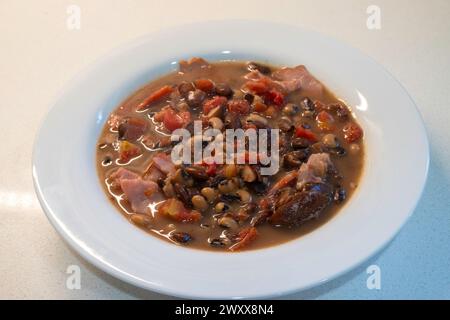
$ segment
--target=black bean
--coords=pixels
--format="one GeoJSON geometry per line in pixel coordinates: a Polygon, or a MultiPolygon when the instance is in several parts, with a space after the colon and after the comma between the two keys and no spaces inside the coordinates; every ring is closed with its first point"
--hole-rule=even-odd
{"type": "Polygon", "coordinates": [[[304,98],[302,102],[303,108],[306,111],[314,111],[315,109],[314,102],[310,99],[307,97],[305,98],[304,98]]]}
{"type": "Polygon", "coordinates": [[[192,240],[192,236],[189,234],[185,232],[175,232],[177,231],[169,233],[169,237],[170,239],[178,243],[182,243],[183,244],[188,242],[192,240]]]}
{"type": "Polygon", "coordinates": [[[190,82],[183,82],[178,85],[178,90],[181,96],[185,98],[187,97],[190,91],[194,91],[195,89],[194,85],[190,82]]]}
{"type": "Polygon", "coordinates": [[[298,167],[308,158],[309,154],[309,150],[307,149],[301,149],[299,150],[293,151],[288,153],[284,155],[283,160],[283,166],[288,167],[286,168],[298,167]]]}
{"type": "Polygon", "coordinates": [[[217,83],[215,89],[216,94],[220,96],[224,96],[225,97],[230,98],[232,97],[234,93],[230,86],[228,84],[224,83],[217,83]]]}
{"type": "Polygon", "coordinates": [[[327,109],[330,111],[335,113],[338,118],[342,120],[346,120],[348,118],[349,114],[349,109],[345,106],[339,103],[335,103],[327,106],[327,109]]]}
{"type": "Polygon", "coordinates": [[[212,239],[208,239],[209,244],[213,247],[224,247],[226,245],[225,241],[219,238],[216,238],[212,239]]]}
{"type": "Polygon", "coordinates": [[[224,180],[226,180],[226,178],[222,176],[218,175],[209,179],[207,185],[210,187],[214,188],[218,187],[219,184],[224,180]]]}
{"type": "Polygon", "coordinates": [[[330,153],[334,154],[338,156],[345,156],[347,153],[346,149],[340,146],[338,146],[334,148],[329,149],[330,153]]]}
{"type": "Polygon", "coordinates": [[[343,188],[339,186],[335,191],[334,196],[334,200],[336,203],[340,203],[344,201],[346,198],[346,190],[343,188]]]}
{"type": "Polygon", "coordinates": [[[249,93],[247,93],[244,95],[244,99],[248,101],[250,104],[253,103],[254,99],[254,95],[249,93]]]}
{"type": "Polygon", "coordinates": [[[236,194],[222,194],[220,197],[220,201],[227,202],[239,201],[240,200],[240,196],[236,194]]]}
{"type": "Polygon", "coordinates": [[[195,108],[199,106],[203,102],[206,97],[206,93],[204,91],[197,89],[193,91],[188,92],[187,101],[188,105],[192,108],[195,108]]]}
{"type": "Polygon", "coordinates": [[[278,124],[278,127],[281,131],[286,132],[290,131],[294,129],[294,127],[290,119],[284,117],[280,119],[277,124],[278,124]]]}
{"type": "Polygon", "coordinates": [[[247,66],[248,70],[252,71],[256,70],[263,74],[270,74],[271,72],[271,68],[267,66],[257,63],[253,62],[249,62],[247,66]]]}
{"type": "Polygon", "coordinates": [[[260,181],[257,181],[247,184],[250,189],[254,192],[259,195],[262,195],[267,191],[268,187],[267,183],[265,183],[260,181]]]}
{"type": "Polygon", "coordinates": [[[107,156],[103,159],[102,164],[103,166],[107,166],[111,164],[112,162],[112,161],[111,157],[107,156]]]}
{"type": "Polygon", "coordinates": [[[120,124],[119,123],[118,130],[118,139],[120,140],[124,140],[125,135],[127,130],[127,126],[125,122],[124,122],[120,124]]]}
{"type": "Polygon", "coordinates": [[[303,149],[309,147],[311,143],[310,142],[308,139],[300,137],[298,137],[293,139],[292,138],[291,145],[293,149],[303,149]]]}
{"type": "Polygon", "coordinates": [[[174,183],[173,186],[174,191],[178,199],[182,201],[187,207],[192,208],[191,196],[189,190],[184,186],[178,183],[174,183]]]}
{"type": "Polygon", "coordinates": [[[239,115],[235,113],[226,113],[224,121],[225,128],[228,129],[238,129],[242,127],[239,115]]]}

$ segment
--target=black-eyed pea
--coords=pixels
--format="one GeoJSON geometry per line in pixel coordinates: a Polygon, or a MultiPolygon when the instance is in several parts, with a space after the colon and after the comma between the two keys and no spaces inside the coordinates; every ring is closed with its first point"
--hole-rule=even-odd
{"type": "Polygon", "coordinates": [[[241,172],[241,176],[244,181],[247,182],[251,182],[255,181],[257,177],[255,172],[253,170],[249,165],[245,165],[241,172]]]}
{"type": "Polygon", "coordinates": [[[250,202],[251,198],[251,196],[250,194],[247,190],[243,189],[239,189],[236,193],[240,198],[241,202],[246,203],[250,202]]]}
{"type": "Polygon", "coordinates": [[[232,180],[225,180],[220,183],[219,182],[218,188],[219,192],[223,194],[226,194],[235,192],[237,188],[237,184],[232,180]]]}
{"type": "Polygon", "coordinates": [[[136,213],[137,214],[132,214],[130,218],[133,223],[141,227],[148,227],[152,222],[152,218],[148,215],[144,214],[140,214],[136,213]]]}
{"type": "Polygon", "coordinates": [[[208,204],[203,196],[199,195],[194,195],[191,200],[193,205],[197,210],[204,211],[208,208],[208,204]]]}
{"type": "Polygon", "coordinates": [[[213,117],[209,119],[209,124],[210,124],[212,128],[220,130],[222,130],[224,125],[222,120],[220,118],[216,117],[213,117]]]}
{"type": "Polygon", "coordinates": [[[322,137],[322,141],[325,146],[331,148],[335,148],[338,146],[338,142],[336,136],[333,134],[327,134],[322,137]]]}
{"type": "Polygon", "coordinates": [[[216,213],[221,213],[227,210],[228,210],[228,205],[223,202],[219,202],[215,205],[214,209],[216,213]]]}
{"type": "Polygon", "coordinates": [[[228,178],[231,178],[236,176],[238,171],[238,169],[236,165],[234,164],[229,164],[225,165],[223,170],[224,172],[224,176],[228,178]]]}
{"type": "Polygon", "coordinates": [[[237,222],[232,218],[230,217],[222,217],[218,219],[218,224],[223,227],[231,229],[237,229],[239,226],[237,222]]]}
{"type": "Polygon", "coordinates": [[[217,197],[217,191],[210,187],[206,187],[201,190],[201,194],[205,197],[208,202],[210,203],[214,202],[217,197]]]}

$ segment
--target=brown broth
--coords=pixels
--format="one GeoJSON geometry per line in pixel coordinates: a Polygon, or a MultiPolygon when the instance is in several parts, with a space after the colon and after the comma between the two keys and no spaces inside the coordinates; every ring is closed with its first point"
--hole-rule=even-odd
{"type": "MultiPolygon", "coordinates": [[[[316,229],[332,218],[350,199],[355,190],[363,169],[364,159],[364,150],[363,141],[359,140],[356,144],[360,150],[356,155],[349,152],[344,157],[332,156],[332,161],[343,178],[341,184],[347,192],[346,200],[342,203],[329,206],[318,219],[311,220],[296,228],[275,227],[267,223],[258,227],[259,236],[245,250],[262,248],[280,244],[300,237],[316,229]]],[[[168,103],[164,101],[153,104],[147,112],[135,112],[134,108],[151,93],[165,85],[176,85],[184,81],[193,81],[199,78],[208,78],[216,83],[223,82],[227,83],[235,90],[239,89],[245,81],[242,76],[249,72],[246,63],[237,61],[211,63],[211,68],[184,74],[177,72],[173,72],[150,82],[129,96],[115,109],[114,113],[120,116],[132,115],[150,121],[149,112],[154,112],[159,110],[168,103]]],[[[114,148],[114,142],[117,137],[117,132],[111,130],[107,122],[99,137],[96,162],[98,174],[103,188],[113,204],[128,219],[133,212],[127,201],[122,199],[121,192],[112,191],[107,177],[118,168],[122,166],[141,174],[148,168],[153,154],[159,150],[153,151],[145,146],[141,138],[137,143],[145,151],[143,155],[135,159],[129,165],[121,165],[117,163],[117,152],[114,148]],[[111,158],[111,164],[104,165],[104,158],[111,158]]],[[[192,235],[194,239],[184,246],[191,248],[223,251],[223,249],[211,247],[208,243],[207,238],[218,237],[225,229],[219,226],[209,227],[200,227],[199,224],[214,226],[212,215],[204,212],[202,220],[198,223],[184,223],[176,222],[154,212],[151,227],[143,228],[148,232],[169,241],[168,234],[174,230],[186,232],[192,235]]],[[[327,88],[321,96],[315,96],[311,93],[300,90],[288,95],[289,102],[299,102],[305,97],[320,101],[326,104],[340,102],[327,88]]],[[[343,137],[342,128],[343,124],[338,123],[334,132],[344,148],[349,151],[350,145],[343,137]]],[[[158,124],[152,123],[149,131],[161,136],[158,124]]],[[[281,176],[287,171],[281,168],[277,176],[281,176]]],[[[310,120],[311,125],[315,126],[314,121],[310,120]]],[[[272,67],[273,71],[278,67],[272,67]]]]}

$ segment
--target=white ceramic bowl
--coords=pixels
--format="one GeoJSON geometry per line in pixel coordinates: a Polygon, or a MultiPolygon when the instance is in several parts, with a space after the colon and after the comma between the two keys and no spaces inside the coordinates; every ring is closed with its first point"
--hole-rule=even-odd
{"type": "Polygon", "coordinates": [[[290,26],[250,21],[224,21],[185,25],[135,40],[96,62],[70,83],[52,107],[36,139],[33,157],[33,174],[36,191],[42,206],[52,224],[68,243],[87,260],[107,273],[138,286],[163,293],[182,297],[211,298],[272,297],[311,287],[335,277],[355,267],[384,246],[398,231],[412,213],[420,196],[426,180],[429,158],[428,142],[421,118],[412,100],[398,82],[374,61],[357,51],[323,35],[290,26]],[[126,97],[140,86],[158,76],[176,69],[178,60],[200,55],[210,60],[233,59],[261,60],[288,66],[304,64],[335,93],[350,104],[365,132],[366,162],[359,189],[336,217],[310,234],[285,244],[264,249],[233,254],[209,252],[174,246],[147,234],[131,224],[109,203],[98,181],[95,163],[95,148],[100,131],[109,113],[126,97]]]}

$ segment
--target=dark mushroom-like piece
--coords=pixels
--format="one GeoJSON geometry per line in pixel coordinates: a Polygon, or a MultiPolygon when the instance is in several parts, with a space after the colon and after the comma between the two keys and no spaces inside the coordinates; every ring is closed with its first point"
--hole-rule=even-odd
{"type": "Polygon", "coordinates": [[[291,151],[284,155],[283,160],[283,166],[289,168],[295,167],[299,167],[303,162],[307,160],[309,153],[308,149],[299,149],[301,150],[291,151]]]}
{"type": "Polygon", "coordinates": [[[301,149],[308,148],[311,144],[310,140],[300,137],[298,137],[291,140],[291,145],[293,149],[301,149]]]}
{"type": "Polygon", "coordinates": [[[333,189],[329,184],[321,183],[307,184],[303,189],[292,196],[289,201],[281,205],[275,204],[275,211],[269,219],[269,222],[274,225],[293,227],[301,225],[307,221],[318,217],[323,211],[323,210],[329,206],[333,199],[333,189]]]}
{"type": "Polygon", "coordinates": [[[215,93],[220,96],[224,96],[225,97],[230,98],[232,97],[234,92],[233,91],[229,85],[225,83],[217,83],[215,89],[215,93]]]}

